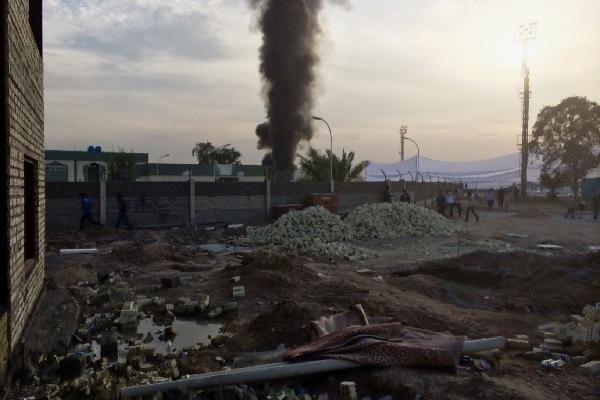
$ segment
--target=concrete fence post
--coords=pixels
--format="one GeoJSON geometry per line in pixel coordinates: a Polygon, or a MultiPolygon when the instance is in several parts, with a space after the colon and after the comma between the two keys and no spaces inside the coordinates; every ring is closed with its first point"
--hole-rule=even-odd
{"type": "Polygon", "coordinates": [[[190,223],[194,223],[196,215],[195,210],[195,183],[194,179],[190,176],[189,185],[190,185],[189,190],[189,215],[190,223]]]}
{"type": "Polygon", "coordinates": [[[106,225],[107,209],[107,201],[106,186],[107,184],[105,179],[100,179],[99,184],[99,197],[100,221],[99,221],[101,225],[106,225]]]}
{"type": "Polygon", "coordinates": [[[266,177],[268,178],[265,181],[265,214],[268,221],[271,217],[271,182],[270,178],[266,177]]]}

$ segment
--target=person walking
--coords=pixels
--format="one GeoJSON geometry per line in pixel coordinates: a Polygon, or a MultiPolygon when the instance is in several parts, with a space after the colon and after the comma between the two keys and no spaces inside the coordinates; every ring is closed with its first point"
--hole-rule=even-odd
{"type": "Polygon", "coordinates": [[[498,191],[498,205],[502,210],[504,207],[505,193],[504,188],[500,188],[498,191]]]}
{"type": "Polygon", "coordinates": [[[462,200],[461,195],[458,189],[455,189],[454,192],[453,196],[454,200],[454,204],[456,207],[458,211],[458,217],[461,218],[462,216],[462,207],[463,209],[461,202],[462,200]]]}
{"type": "Polygon", "coordinates": [[[469,222],[469,214],[471,213],[475,216],[477,223],[479,220],[479,216],[475,211],[475,200],[472,193],[470,191],[466,193],[466,213],[465,222],[469,222]]]}
{"type": "Polygon", "coordinates": [[[404,188],[401,194],[400,198],[400,202],[406,203],[410,204],[411,202],[410,194],[409,194],[405,188],[404,188]]]}
{"type": "Polygon", "coordinates": [[[495,192],[494,192],[493,188],[490,188],[486,193],[485,198],[488,208],[488,210],[491,210],[494,205],[496,198],[495,192]]]}
{"type": "Polygon", "coordinates": [[[437,209],[438,213],[439,213],[445,217],[446,217],[446,207],[447,203],[446,201],[446,197],[443,192],[444,191],[440,191],[438,196],[435,201],[436,201],[437,209]]]}
{"type": "Polygon", "coordinates": [[[80,193],[80,201],[82,213],[80,220],[79,231],[83,231],[85,227],[85,222],[88,221],[94,225],[99,225],[99,223],[93,220],[91,216],[91,211],[93,204],[91,200],[87,196],[85,193],[80,193]]]}
{"type": "Polygon", "coordinates": [[[593,219],[596,223],[600,214],[600,189],[596,189],[592,198],[592,203],[593,219]]]}
{"type": "Polygon", "coordinates": [[[454,214],[455,202],[454,196],[451,191],[447,191],[446,196],[446,201],[447,207],[449,211],[449,216],[450,218],[454,218],[454,214]]]}
{"type": "Polygon", "coordinates": [[[122,222],[125,224],[129,230],[133,229],[128,216],[128,207],[121,194],[117,194],[117,199],[119,210],[118,217],[115,224],[115,228],[118,230],[122,222]]]}

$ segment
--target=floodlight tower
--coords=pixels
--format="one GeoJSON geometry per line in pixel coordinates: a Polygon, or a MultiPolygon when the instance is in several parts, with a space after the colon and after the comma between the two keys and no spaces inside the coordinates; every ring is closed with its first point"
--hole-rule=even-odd
{"type": "Polygon", "coordinates": [[[524,82],[523,87],[522,122],[521,149],[521,165],[520,188],[522,196],[526,196],[527,192],[527,170],[529,157],[528,156],[529,128],[529,107],[531,91],[530,90],[530,77],[528,63],[528,41],[535,39],[537,31],[537,22],[519,25],[517,35],[517,40],[521,42],[523,49],[523,66],[522,64],[524,82]]]}
{"type": "Polygon", "coordinates": [[[402,125],[400,129],[400,138],[401,146],[400,153],[401,161],[405,161],[404,140],[407,133],[407,128],[409,128],[405,125],[402,125]]]}

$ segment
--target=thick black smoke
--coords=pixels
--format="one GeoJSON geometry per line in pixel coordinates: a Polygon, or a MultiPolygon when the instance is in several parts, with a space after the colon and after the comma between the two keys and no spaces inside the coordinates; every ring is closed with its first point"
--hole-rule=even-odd
{"type": "MultiPolygon", "coordinates": [[[[315,68],[319,61],[317,50],[318,39],[321,33],[318,16],[323,4],[323,0],[249,0],[250,5],[259,11],[258,25],[263,35],[263,43],[260,49],[260,71],[262,75],[268,121],[258,125],[256,129],[259,149],[270,149],[273,154],[267,154],[267,158],[272,158],[277,180],[291,180],[295,168],[294,163],[297,147],[301,140],[310,140],[313,136],[311,115],[313,107],[316,75],[315,68]]],[[[339,4],[346,1],[336,0],[332,2],[339,4]]]]}

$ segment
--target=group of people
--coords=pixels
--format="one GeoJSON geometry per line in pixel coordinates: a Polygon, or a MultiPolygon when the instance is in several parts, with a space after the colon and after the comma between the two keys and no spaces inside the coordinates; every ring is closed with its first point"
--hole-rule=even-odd
{"type": "Polygon", "coordinates": [[[463,208],[465,211],[465,221],[468,222],[471,214],[479,221],[479,216],[476,211],[476,200],[472,191],[466,191],[462,196],[458,189],[453,190],[455,191],[448,191],[445,193],[441,190],[435,201],[436,203],[438,212],[448,218],[454,218],[454,210],[456,209],[458,213],[458,217],[462,218],[463,208]]]}
{"type": "MultiPolygon", "coordinates": [[[[565,219],[570,217],[574,220],[576,212],[579,212],[581,218],[586,208],[585,202],[578,200],[573,196],[572,196],[567,207],[567,212],[565,215],[565,219]]],[[[597,189],[592,196],[591,201],[592,217],[594,222],[598,221],[600,214],[600,189],[597,189]]]]}
{"type": "MultiPolygon", "coordinates": [[[[93,203],[85,193],[80,193],[80,202],[82,213],[80,220],[79,231],[84,231],[86,223],[99,226],[101,224],[92,218],[92,211],[93,203]]],[[[121,194],[117,194],[116,198],[118,206],[118,217],[115,223],[115,228],[119,229],[122,223],[129,229],[134,229],[130,222],[128,214],[128,206],[121,194]]]]}

